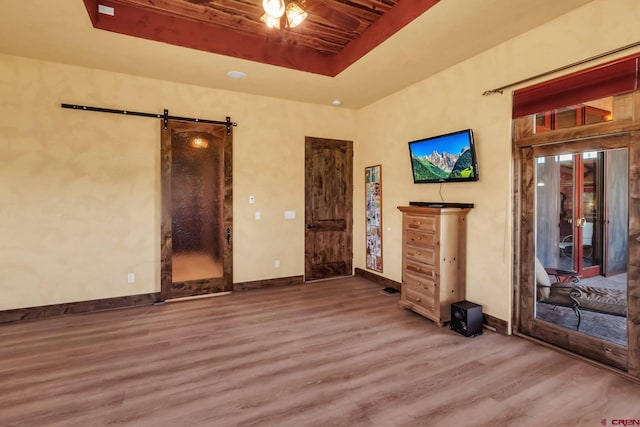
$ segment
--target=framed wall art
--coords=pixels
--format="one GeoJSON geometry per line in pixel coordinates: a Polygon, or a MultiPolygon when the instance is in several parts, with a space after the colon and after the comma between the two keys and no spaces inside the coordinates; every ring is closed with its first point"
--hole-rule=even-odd
{"type": "Polygon", "coordinates": [[[376,165],[365,168],[365,195],[366,225],[366,268],[379,272],[383,272],[382,241],[382,193],[381,170],[381,165],[376,165]]]}

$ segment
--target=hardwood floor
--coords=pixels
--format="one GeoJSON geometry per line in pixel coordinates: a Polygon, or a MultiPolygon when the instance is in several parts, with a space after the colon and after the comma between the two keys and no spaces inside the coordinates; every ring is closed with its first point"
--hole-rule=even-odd
{"type": "Polygon", "coordinates": [[[617,375],[520,338],[500,335],[486,330],[482,336],[466,338],[397,306],[398,297],[380,294],[381,287],[360,277],[304,285],[256,290],[218,297],[0,326],[0,426],[97,426],[101,425],[168,426],[598,426],[602,419],[640,419],[640,386],[617,375]]]}

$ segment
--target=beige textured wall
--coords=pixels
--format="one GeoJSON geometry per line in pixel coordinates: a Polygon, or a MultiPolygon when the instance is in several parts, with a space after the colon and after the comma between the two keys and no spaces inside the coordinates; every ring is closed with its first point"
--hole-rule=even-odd
{"type": "Polygon", "coordinates": [[[512,173],[510,139],[511,91],[490,97],[481,96],[483,91],[640,40],[640,3],[635,0],[599,0],[358,111],[309,105],[0,55],[0,310],[159,291],[159,124],[155,120],[60,109],[59,102],[65,102],[155,112],[167,108],[176,115],[224,118],[227,114],[240,124],[234,131],[234,282],[304,274],[304,135],[354,140],[354,266],[365,268],[363,167],[379,163],[383,164],[384,277],[400,281],[401,216],[395,207],[411,200],[439,200],[439,185],[413,185],[406,143],[410,140],[470,127],[476,132],[481,181],[442,185],[445,201],[476,203],[468,222],[468,299],[483,304],[486,312],[507,321],[511,315],[512,173]],[[296,210],[297,220],[284,221],[283,211],[296,210]],[[125,283],[128,271],[136,273],[136,284],[125,283]],[[254,220],[254,211],[261,211],[262,221],[254,220]],[[281,259],[281,269],[272,266],[275,258],[281,259]],[[257,198],[254,206],[248,204],[249,194],[257,198]]]}
{"type": "Polygon", "coordinates": [[[354,112],[347,109],[303,104],[166,82],[9,56],[0,57],[0,256],[0,310],[145,293],[159,291],[159,165],[160,121],[154,119],[61,109],[60,102],[161,113],[167,107],[171,114],[223,120],[228,114],[240,125],[234,129],[234,282],[304,274],[304,137],[308,135],[340,139],[354,139],[354,112]],[[284,221],[284,210],[296,210],[296,220],[284,221]],[[127,284],[128,272],[136,273],[136,283],[127,284]],[[248,205],[249,194],[256,196],[255,206],[248,205]],[[255,210],[261,211],[262,220],[254,220],[255,210]],[[274,269],[275,258],[281,259],[281,268],[274,269]]]}
{"type": "MultiPolygon", "coordinates": [[[[484,91],[529,77],[640,40],[640,3],[635,0],[598,0],[521,36],[511,40],[358,111],[354,169],[362,176],[365,165],[382,164],[383,176],[383,242],[384,276],[401,281],[401,213],[395,208],[411,201],[440,201],[440,191],[446,202],[470,202],[476,204],[468,218],[467,299],[484,305],[484,311],[503,320],[511,319],[512,233],[512,216],[513,170],[511,158],[511,88],[502,95],[482,96],[484,91]],[[413,185],[407,145],[408,141],[467,128],[474,129],[477,143],[480,182],[413,185]]],[[[363,199],[363,179],[356,179],[354,241],[356,267],[365,268],[364,243],[364,222],[363,199]]]]}

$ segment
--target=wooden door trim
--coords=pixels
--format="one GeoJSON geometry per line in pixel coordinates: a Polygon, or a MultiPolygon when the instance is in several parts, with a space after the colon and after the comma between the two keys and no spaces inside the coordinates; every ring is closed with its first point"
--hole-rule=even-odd
{"type": "Polygon", "coordinates": [[[580,355],[614,367],[621,370],[627,370],[628,348],[608,341],[597,338],[541,320],[535,320],[532,324],[531,336],[545,341],[565,349],[570,350],[580,355]]]}
{"type": "Polygon", "coordinates": [[[161,251],[160,279],[161,283],[160,300],[164,301],[170,298],[179,298],[193,296],[195,289],[209,293],[233,291],[233,246],[232,242],[233,230],[233,223],[232,150],[232,132],[227,133],[227,125],[185,122],[174,120],[169,120],[167,128],[161,122],[161,236],[160,241],[161,251]],[[171,167],[172,163],[171,132],[175,127],[179,127],[181,131],[204,131],[222,140],[223,148],[223,184],[224,188],[223,209],[223,229],[225,242],[223,246],[223,278],[193,280],[174,283],[172,279],[172,234],[171,193],[171,167]],[[229,238],[225,237],[229,229],[229,238]]]}
{"type": "Polygon", "coordinates": [[[521,170],[522,176],[520,198],[520,219],[515,230],[519,230],[520,241],[519,276],[520,287],[518,289],[518,299],[517,310],[519,317],[516,323],[518,331],[531,336],[534,314],[535,303],[531,306],[535,293],[535,285],[531,279],[534,275],[534,260],[535,256],[534,239],[534,229],[533,225],[535,220],[534,209],[534,199],[529,192],[525,191],[527,184],[534,185],[534,173],[533,166],[534,152],[532,148],[528,147],[520,150],[521,170]]]}
{"type": "Polygon", "coordinates": [[[630,132],[629,141],[629,196],[628,209],[629,215],[627,272],[628,276],[627,302],[628,322],[627,348],[629,353],[628,358],[628,373],[635,377],[640,378],[640,131],[630,132]]]}

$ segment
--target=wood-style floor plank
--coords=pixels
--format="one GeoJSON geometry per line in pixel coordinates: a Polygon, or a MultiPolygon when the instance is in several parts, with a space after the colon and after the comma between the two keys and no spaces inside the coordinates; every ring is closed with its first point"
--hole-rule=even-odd
{"type": "Polygon", "coordinates": [[[113,425],[148,426],[497,426],[556,426],[599,425],[602,419],[640,419],[640,386],[606,370],[521,339],[487,332],[476,338],[466,338],[397,306],[398,297],[380,294],[380,286],[358,277],[297,286],[256,290],[226,296],[5,325],[0,330],[0,426],[88,426],[113,425]]]}

